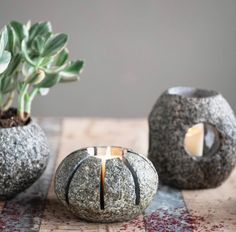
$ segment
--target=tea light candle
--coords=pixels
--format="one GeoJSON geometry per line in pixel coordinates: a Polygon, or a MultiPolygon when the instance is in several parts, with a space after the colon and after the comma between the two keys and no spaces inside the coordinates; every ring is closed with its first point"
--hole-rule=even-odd
{"type": "Polygon", "coordinates": [[[92,147],[78,150],[72,153],[65,158],[60,165],[57,170],[55,178],[55,191],[60,201],[74,214],[83,219],[96,222],[110,222],[128,220],[140,214],[149,204],[157,190],[158,182],[158,175],[152,163],[145,157],[129,149],[111,146],[105,147],[92,147]]]}
{"type": "MultiPolygon", "coordinates": [[[[101,167],[101,195],[102,193],[101,200],[101,208],[104,209],[104,199],[105,185],[104,181],[105,182],[106,164],[106,160],[109,159],[117,158],[122,159],[122,153],[119,152],[122,150],[115,148],[113,148],[113,153],[110,146],[109,145],[106,149],[105,154],[104,156],[103,152],[99,152],[97,148],[96,151],[99,154],[96,156],[102,160],[101,167]]],[[[104,150],[103,148],[101,149],[102,148],[98,149],[104,150]]],[[[93,154],[94,154],[94,152],[90,153],[93,154]]]]}
{"type": "Polygon", "coordinates": [[[189,128],[185,136],[184,147],[188,154],[196,157],[200,157],[203,155],[204,141],[204,125],[203,123],[199,123],[193,126],[194,127],[189,128]]]}

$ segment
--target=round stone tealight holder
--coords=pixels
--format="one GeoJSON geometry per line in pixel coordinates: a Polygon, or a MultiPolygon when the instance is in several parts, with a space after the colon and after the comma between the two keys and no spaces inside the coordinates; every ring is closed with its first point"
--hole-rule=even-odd
{"type": "Polygon", "coordinates": [[[200,89],[189,87],[174,87],[165,91],[158,99],[149,116],[149,158],[157,169],[161,182],[182,189],[194,189],[211,188],[219,186],[222,182],[226,180],[236,165],[236,119],[233,111],[226,99],[219,93],[213,90],[200,89]]]}
{"type": "Polygon", "coordinates": [[[152,163],[145,157],[136,153],[129,149],[114,146],[112,147],[94,147],[86,148],[75,151],[66,157],[59,166],[56,172],[55,181],[55,191],[58,198],[67,209],[80,218],[88,221],[97,222],[112,222],[129,220],[140,214],[148,206],[157,190],[158,186],[158,175],[152,163]]]}

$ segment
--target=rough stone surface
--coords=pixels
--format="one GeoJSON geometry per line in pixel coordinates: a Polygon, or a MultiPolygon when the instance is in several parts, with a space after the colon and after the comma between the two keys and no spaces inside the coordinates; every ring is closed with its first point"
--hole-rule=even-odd
{"type": "Polygon", "coordinates": [[[100,158],[87,153],[85,149],[81,149],[71,154],[64,159],[56,171],[55,182],[55,191],[59,199],[66,207],[68,209],[80,218],[88,221],[99,222],[111,222],[128,220],[142,213],[142,212],[149,204],[157,190],[158,184],[158,175],[152,163],[146,158],[137,154],[127,150],[121,158],[114,158],[106,160],[104,184],[104,191],[101,190],[101,171],[102,161],[100,158]],[[101,199],[104,199],[104,210],[101,205],[101,199]],[[134,180],[134,175],[137,178],[134,180]]]}
{"type": "Polygon", "coordinates": [[[16,127],[0,129],[0,198],[3,199],[10,198],[20,192],[24,190],[37,180],[41,175],[46,167],[49,154],[49,150],[47,140],[43,131],[35,122],[31,121],[28,125],[21,127],[22,126],[16,127]]]}
{"type": "Polygon", "coordinates": [[[149,117],[149,158],[153,163],[157,170],[161,181],[166,184],[174,186],[178,188],[190,189],[207,188],[215,187],[221,184],[230,174],[236,163],[236,121],[234,113],[229,105],[222,95],[214,91],[203,90],[186,87],[174,87],[164,92],[157,101],[152,110],[149,117]],[[200,157],[193,157],[187,154],[184,148],[184,139],[186,131],[191,127],[198,123],[208,123],[215,127],[219,133],[220,143],[218,150],[212,153],[207,153],[200,157]]]}
{"type": "Polygon", "coordinates": [[[82,150],[79,152],[74,152],[67,156],[60,164],[58,168],[56,173],[56,177],[58,177],[55,185],[54,184],[55,191],[57,194],[58,198],[62,201],[64,205],[67,205],[66,200],[66,191],[67,185],[69,181],[69,178],[72,174],[76,168],[77,164],[82,160],[88,156],[86,150],[82,150]],[[60,173],[59,171],[60,169],[60,173]]]}

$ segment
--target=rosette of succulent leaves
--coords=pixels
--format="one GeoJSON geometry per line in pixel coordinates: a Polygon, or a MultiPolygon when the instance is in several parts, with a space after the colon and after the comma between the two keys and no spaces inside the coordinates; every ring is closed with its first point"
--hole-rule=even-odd
{"type": "Polygon", "coordinates": [[[84,62],[80,60],[72,61],[69,60],[69,53],[66,47],[68,36],[65,34],[53,34],[50,22],[42,22],[31,24],[31,22],[24,24],[16,21],[12,21],[1,30],[0,37],[0,109],[1,115],[8,111],[12,106],[14,102],[17,102],[17,117],[19,117],[22,122],[26,122],[31,115],[31,107],[33,99],[39,94],[44,95],[49,91],[49,89],[58,83],[77,81],[82,70],[84,62]]]}

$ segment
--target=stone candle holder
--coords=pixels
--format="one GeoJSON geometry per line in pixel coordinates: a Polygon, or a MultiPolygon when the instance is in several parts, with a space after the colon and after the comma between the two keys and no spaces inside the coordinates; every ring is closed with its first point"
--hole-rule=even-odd
{"type": "Polygon", "coordinates": [[[128,220],[140,214],[149,204],[157,190],[158,184],[158,175],[153,165],[147,158],[128,149],[117,147],[93,147],[78,150],[72,153],[65,158],[57,169],[55,179],[55,191],[58,198],[66,208],[80,218],[88,221],[99,222],[111,222],[128,220]]]}
{"type": "Polygon", "coordinates": [[[157,169],[160,179],[163,183],[171,185],[178,188],[188,189],[209,188],[218,186],[228,177],[235,166],[236,162],[236,121],[235,116],[231,108],[222,95],[215,91],[206,90],[187,87],[175,87],[169,89],[163,93],[157,101],[152,110],[149,117],[149,158],[157,169]]]}

